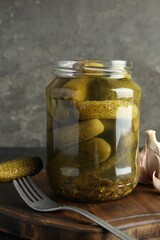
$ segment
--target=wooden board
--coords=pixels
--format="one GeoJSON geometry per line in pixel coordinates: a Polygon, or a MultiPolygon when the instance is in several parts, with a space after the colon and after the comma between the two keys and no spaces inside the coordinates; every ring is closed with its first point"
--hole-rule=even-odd
{"type": "MultiPolygon", "coordinates": [[[[55,240],[73,240],[77,239],[90,240],[90,239],[94,240],[117,239],[117,238],[89,220],[75,213],[67,211],[50,213],[41,213],[34,211],[28,207],[18,195],[12,183],[0,183],[0,231],[6,233],[19,237],[23,239],[46,240],[54,239],[55,240]]],[[[33,178],[34,180],[45,193],[50,197],[56,199],[56,201],[70,205],[78,206],[87,210],[118,227],[130,235],[135,237],[138,239],[160,239],[160,193],[158,193],[151,187],[139,185],[130,195],[120,200],[112,201],[104,203],[95,203],[89,204],[69,202],[64,200],[55,198],[52,193],[47,181],[45,171],[43,171],[33,178]]]]}

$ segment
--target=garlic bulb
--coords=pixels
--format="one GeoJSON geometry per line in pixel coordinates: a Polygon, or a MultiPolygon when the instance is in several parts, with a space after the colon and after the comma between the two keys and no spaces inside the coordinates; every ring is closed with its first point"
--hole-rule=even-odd
{"type": "Polygon", "coordinates": [[[148,130],[144,133],[146,133],[146,139],[144,148],[143,148],[139,154],[140,171],[139,182],[146,184],[152,183],[153,181],[153,185],[156,185],[157,186],[155,187],[160,189],[160,142],[157,141],[156,136],[156,132],[152,130],[148,130]],[[158,185],[157,182],[157,181],[159,181],[158,185]]]}

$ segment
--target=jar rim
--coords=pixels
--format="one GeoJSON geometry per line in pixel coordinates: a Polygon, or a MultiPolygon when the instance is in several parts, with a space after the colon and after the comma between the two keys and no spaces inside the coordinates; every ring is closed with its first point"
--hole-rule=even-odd
{"type": "Polygon", "coordinates": [[[74,60],[58,61],[54,63],[54,65],[53,72],[58,76],[63,77],[67,77],[86,76],[100,76],[109,76],[113,74],[120,78],[123,74],[123,76],[127,73],[131,73],[132,71],[133,63],[132,61],[124,60],[102,60],[89,59],[85,60],[74,60]]]}

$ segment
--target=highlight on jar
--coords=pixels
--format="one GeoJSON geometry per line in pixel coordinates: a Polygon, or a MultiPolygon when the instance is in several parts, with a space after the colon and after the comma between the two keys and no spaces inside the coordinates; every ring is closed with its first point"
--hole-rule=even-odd
{"type": "Polygon", "coordinates": [[[59,196],[73,201],[92,202],[102,202],[121,198],[131,193],[138,183],[139,173],[139,165],[137,160],[139,148],[139,126],[140,106],[141,90],[138,84],[133,80],[132,73],[132,63],[122,60],[105,61],[101,60],[84,60],[82,61],[60,61],[55,63],[54,70],[55,78],[46,88],[47,128],[47,162],[46,167],[48,179],[54,193],[59,196]]]}

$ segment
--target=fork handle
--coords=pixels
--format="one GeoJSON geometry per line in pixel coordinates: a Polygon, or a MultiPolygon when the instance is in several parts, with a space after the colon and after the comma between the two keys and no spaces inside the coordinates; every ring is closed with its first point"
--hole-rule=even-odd
{"type": "Polygon", "coordinates": [[[136,240],[136,238],[131,237],[122,231],[118,229],[119,228],[113,226],[106,222],[101,219],[93,214],[83,209],[77,207],[73,207],[67,206],[63,205],[65,206],[60,206],[59,210],[68,210],[76,212],[80,214],[93,221],[99,225],[106,229],[118,237],[123,240],[136,240]]]}

